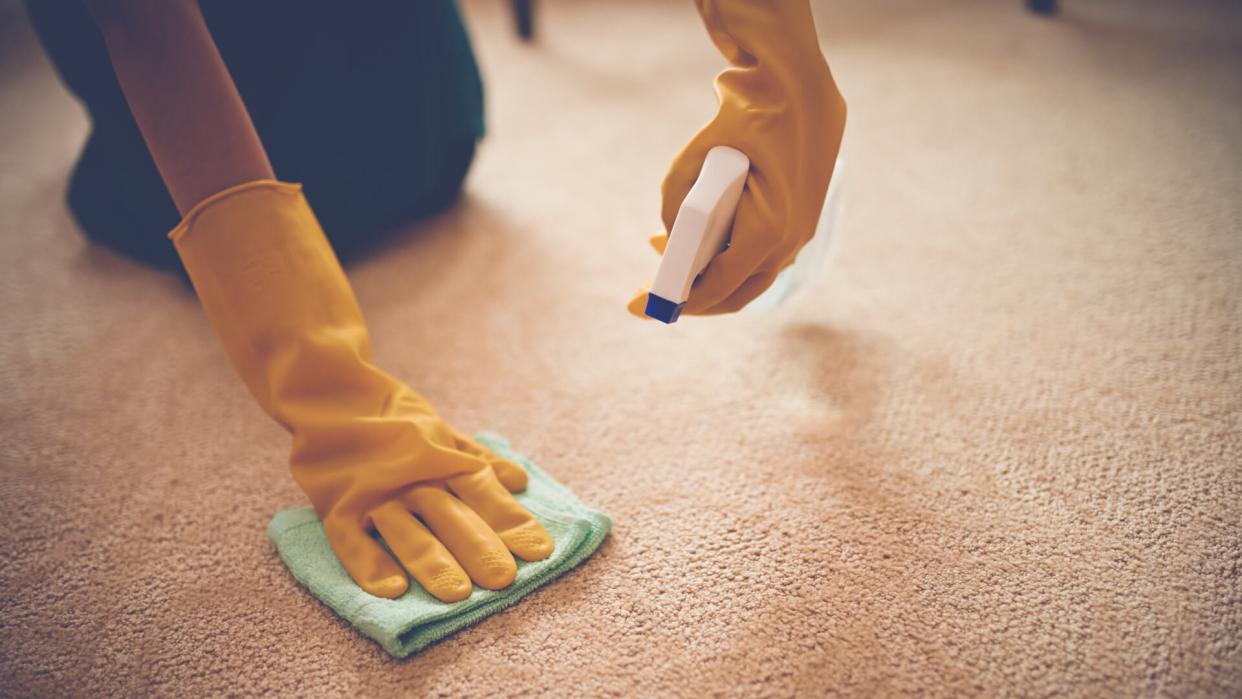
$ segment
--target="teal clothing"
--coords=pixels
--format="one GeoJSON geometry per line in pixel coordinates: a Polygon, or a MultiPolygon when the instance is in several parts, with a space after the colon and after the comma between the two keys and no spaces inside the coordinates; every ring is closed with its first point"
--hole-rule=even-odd
{"type": "MultiPolygon", "coordinates": [[[[301,182],[332,243],[346,259],[396,226],[443,209],[455,200],[484,127],[482,83],[466,30],[453,0],[342,3],[323,0],[268,0],[253,3],[228,0],[200,0],[206,22],[254,122],[280,180],[301,182]]],[[[91,131],[70,181],[69,206],[87,237],[143,262],[179,268],[175,252],[164,237],[180,218],[155,168],[114,76],[100,33],[79,0],[28,0],[27,7],[39,36],[68,89],[81,100],[91,119],[91,131]]]]}

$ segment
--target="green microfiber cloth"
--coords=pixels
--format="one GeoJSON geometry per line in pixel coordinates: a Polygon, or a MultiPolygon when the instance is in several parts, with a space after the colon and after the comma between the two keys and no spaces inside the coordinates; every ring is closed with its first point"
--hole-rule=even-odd
{"type": "Polygon", "coordinates": [[[542,562],[518,562],[516,582],[499,592],[476,588],[467,599],[454,603],[444,603],[431,596],[412,580],[408,593],[394,600],[372,596],[357,586],[342,567],[331,548],[313,507],[284,510],[275,515],[266,530],[292,574],[314,595],[395,657],[406,657],[455,632],[513,604],[542,585],[567,572],[591,555],[601,544],[612,524],[608,515],[584,506],[568,489],[523,456],[513,451],[505,439],[486,432],[475,437],[480,443],[521,465],[529,475],[528,488],[515,497],[541,522],[556,542],[553,555],[542,562]]]}

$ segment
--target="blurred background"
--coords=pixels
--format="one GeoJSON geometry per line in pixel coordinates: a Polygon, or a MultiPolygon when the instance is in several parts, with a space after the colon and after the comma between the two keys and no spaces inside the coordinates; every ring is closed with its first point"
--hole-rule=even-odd
{"type": "Polygon", "coordinates": [[[685,695],[1242,695],[1242,84],[1242,4],[1221,0],[1069,0],[1039,13],[1017,0],[833,0],[813,3],[822,47],[850,108],[842,155],[849,161],[843,227],[818,286],[775,312],[659,325],[627,317],[623,303],[656,269],[645,239],[658,228],[659,184],[675,153],[715,111],[711,80],[723,65],[689,1],[536,1],[527,41],[510,2],[470,0],[461,5],[482,75],[487,129],[458,201],[444,212],[398,227],[347,265],[372,330],[379,364],[419,389],[458,426],[496,430],[617,522],[608,543],[588,565],[506,612],[403,663],[394,663],[336,619],[289,577],[262,532],[273,511],[305,501],[285,471],[287,437],[252,404],[178,274],[158,271],[86,239],[65,206],[67,186],[91,124],[55,73],[20,2],[0,1],[0,498],[0,694],[148,693],[685,695]]]}

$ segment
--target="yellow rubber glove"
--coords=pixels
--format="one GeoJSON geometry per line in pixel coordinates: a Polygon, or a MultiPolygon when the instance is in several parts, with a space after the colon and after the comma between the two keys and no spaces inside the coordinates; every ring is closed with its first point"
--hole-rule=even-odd
{"type": "MultiPolygon", "coordinates": [[[[752,166],[738,205],[728,249],[716,256],[692,288],[682,314],[706,315],[736,312],[767,289],[814,233],[835,164],[845,124],[846,108],[818,44],[808,0],[696,0],[698,11],[714,43],[731,65],[715,79],[720,106],[717,114],[677,156],[662,185],[662,218],[666,231],[671,231],[678,209],[699,174],[707,152],[714,146],[732,146],[748,156],[752,166]]],[[[629,303],[630,312],[645,318],[646,289],[629,303]]],[[[662,253],[668,232],[651,240],[656,250],[662,253]]]]}
{"type": "Polygon", "coordinates": [[[236,186],[198,203],[171,235],[211,323],[247,387],[267,413],[293,434],[290,471],[316,508],[335,553],[355,581],[369,594],[396,598],[409,587],[404,568],[430,593],[443,601],[457,601],[471,594],[471,579],[482,587],[499,590],[512,582],[517,571],[513,554],[527,561],[547,558],[553,549],[552,537],[509,493],[526,487],[525,472],[450,428],[422,397],[372,364],[367,328],[345,276],[299,186],[266,180],[236,186]],[[397,560],[372,536],[380,534],[397,560]]]}

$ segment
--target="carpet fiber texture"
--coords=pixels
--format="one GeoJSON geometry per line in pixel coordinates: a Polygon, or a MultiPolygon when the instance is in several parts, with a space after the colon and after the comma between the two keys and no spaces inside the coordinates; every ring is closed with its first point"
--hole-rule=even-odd
{"type": "Polygon", "coordinates": [[[823,280],[808,296],[771,314],[683,321],[671,327],[629,318],[623,304],[655,268],[645,238],[658,227],[658,185],[674,153],[714,111],[710,79],[722,65],[688,1],[538,2],[538,42],[518,43],[504,2],[465,3],[488,89],[488,134],[460,205],[349,267],[382,367],[415,386],[461,429],[493,428],[615,523],[592,560],[504,612],[399,662],[315,601],[287,571],[263,530],[273,511],[307,504],[285,469],[288,438],[248,396],[184,285],[85,244],[63,206],[63,190],[88,122],[53,76],[15,2],[0,3],[0,427],[0,694],[478,696],[1242,695],[1242,4],[1204,0],[1067,0],[1058,18],[1032,17],[1019,2],[838,0],[815,6],[824,48],[850,106],[845,220],[823,280]]]}

